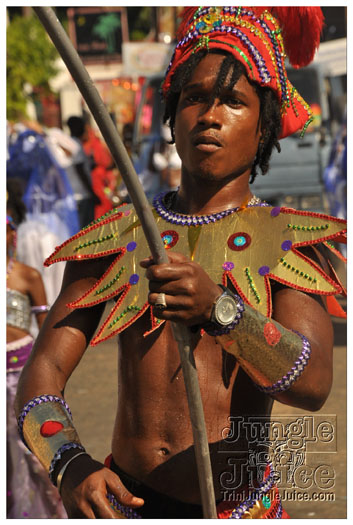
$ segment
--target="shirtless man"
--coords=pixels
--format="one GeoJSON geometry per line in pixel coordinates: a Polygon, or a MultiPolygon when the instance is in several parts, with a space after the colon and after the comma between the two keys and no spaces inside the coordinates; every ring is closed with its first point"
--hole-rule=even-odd
{"type": "MultiPolygon", "coordinates": [[[[114,255],[68,262],[61,292],[38,337],[32,357],[22,373],[16,407],[27,443],[38,455],[49,456],[37,447],[64,434],[42,431],[45,420],[61,421],[71,432],[59,457],[41,459],[52,467],[52,480],[58,484],[69,517],[119,518],[106,496],[111,493],[120,504],[147,518],[202,518],[202,509],[187,402],[178,352],[169,321],[181,322],[191,327],[196,339],[194,353],[204,408],[218,510],[221,517],[234,517],[235,507],[225,509],[221,501],[225,480],[234,477],[233,485],[237,491],[258,487],[272,475],[248,464],[249,445],[243,432],[233,444],[227,437],[230,430],[230,417],[269,418],[274,399],[307,410],[319,410],[331,389],[333,332],[330,317],[322,301],[313,295],[272,280],[272,319],[251,307],[250,295],[236,287],[237,279],[222,280],[234,312],[229,322],[214,311],[223,293],[222,282],[210,279],[211,267],[203,268],[196,260],[175,248],[169,251],[169,264],[153,265],[146,248],[143,260],[136,261],[149,283],[148,301],[155,317],[165,322],[146,337],[151,321],[149,313],[139,314],[120,333],[119,352],[118,403],[109,469],[85,454],[75,433],[63,401],[65,385],[97,329],[105,304],[101,302],[90,307],[73,309],[66,306],[89,293],[115,259],[114,255]],[[28,408],[28,401],[42,394],[44,403],[28,408]],[[157,306],[161,299],[160,294],[165,294],[166,309],[157,306]],[[52,417],[42,415],[43,408],[47,408],[52,417]],[[48,395],[58,396],[53,401],[48,395]]],[[[253,238],[260,227],[261,213],[276,219],[280,209],[261,206],[251,193],[248,183],[256,165],[266,172],[270,152],[278,137],[302,128],[309,117],[303,104],[289,110],[284,120],[270,88],[260,88],[260,81],[250,81],[244,52],[234,45],[237,35],[213,33],[216,42],[208,41],[209,52],[202,48],[183,60],[176,54],[164,87],[169,99],[167,112],[182,164],[181,184],[178,192],[165,196],[155,205],[157,213],[165,215],[161,230],[172,230],[165,242],[189,235],[189,227],[169,223],[178,217],[199,216],[204,231],[211,231],[207,221],[225,225],[236,219],[237,209],[254,206],[240,213],[260,213],[255,219],[253,238]],[[220,53],[218,43],[221,38],[228,43],[220,53]]],[[[220,8],[195,9],[185,15],[184,37],[196,22],[229,25],[226,15],[233,14],[220,8]]],[[[223,269],[230,275],[235,262],[225,261],[217,234],[209,242],[209,261],[221,253],[223,269]]],[[[251,237],[245,233],[227,242],[236,262],[251,237]]],[[[278,501],[271,506],[272,517],[285,517],[278,501]]],[[[250,19],[245,11],[237,16],[263,27],[254,18],[250,19]]],[[[323,261],[310,245],[306,254],[323,261]]],[[[261,46],[263,40],[248,31],[249,37],[261,46]]],[[[259,257],[259,249],[253,242],[253,258],[259,257]]],[[[288,241],[283,241],[281,250],[290,251],[288,241]]],[[[265,276],[269,269],[262,265],[258,273],[265,276]]],[[[195,38],[194,46],[204,38],[200,32],[195,38]]],[[[182,52],[187,43],[182,43],[178,50],[182,52]]],[[[259,515],[267,514],[263,505],[259,515]]],[[[251,512],[253,502],[244,511],[251,512]]],[[[260,242],[260,256],[265,249],[260,242]]],[[[51,447],[52,457],[58,449],[51,447]]],[[[255,292],[250,283],[249,294],[255,292]]],[[[271,481],[268,490],[275,490],[271,481]]]]}

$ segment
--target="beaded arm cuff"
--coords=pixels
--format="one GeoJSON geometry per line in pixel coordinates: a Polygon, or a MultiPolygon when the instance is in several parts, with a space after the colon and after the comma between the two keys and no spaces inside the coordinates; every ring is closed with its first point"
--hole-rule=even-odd
{"type": "Polygon", "coordinates": [[[260,390],[268,394],[286,391],[299,378],[310,357],[311,350],[309,341],[302,335],[297,332],[287,329],[272,319],[268,319],[251,307],[245,304],[245,310],[241,321],[237,327],[228,333],[217,336],[217,341],[221,344],[222,348],[235,356],[242,367],[260,390]]]}
{"type": "Polygon", "coordinates": [[[293,382],[299,378],[308,362],[311,353],[311,349],[309,341],[303,335],[298,332],[293,331],[302,339],[302,352],[289,372],[285,375],[273,385],[268,387],[262,387],[259,385],[255,385],[263,392],[268,394],[272,394],[284,391],[290,388],[293,382]]]}
{"type": "Polygon", "coordinates": [[[70,417],[72,420],[72,415],[70,409],[65,400],[57,396],[53,395],[42,395],[34,398],[27,402],[23,408],[18,418],[18,430],[21,438],[25,445],[28,447],[23,435],[23,424],[25,418],[32,408],[43,403],[52,402],[56,402],[61,404],[64,406],[70,417]]]}
{"type": "Polygon", "coordinates": [[[57,396],[51,395],[42,395],[32,399],[25,405],[18,418],[18,427],[21,438],[26,445],[36,456],[47,471],[52,482],[56,484],[53,478],[53,473],[57,462],[61,459],[61,455],[67,450],[74,448],[84,451],[84,447],[81,444],[77,433],[72,423],[72,418],[70,410],[65,400],[57,396]]]}

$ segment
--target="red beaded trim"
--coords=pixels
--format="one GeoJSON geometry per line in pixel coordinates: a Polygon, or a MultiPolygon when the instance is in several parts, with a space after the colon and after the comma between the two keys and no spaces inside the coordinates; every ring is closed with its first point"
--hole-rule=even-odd
{"type": "Polygon", "coordinates": [[[272,295],[270,281],[269,276],[270,278],[270,274],[269,274],[265,276],[264,275],[265,283],[266,294],[267,306],[267,317],[271,317],[272,313],[272,295]]]}
{"type": "MultiPolygon", "coordinates": [[[[309,258],[297,250],[295,245],[294,249],[292,245],[292,251],[298,256],[304,260],[318,272],[323,278],[325,280],[335,288],[336,288],[337,292],[333,292],[336,293],[340,293],[341,290],[339,285],[332,280],[324,271],[319,265],[309,258]]],[[[332,295],[333,293],[331,292],[324,292],[326,291],[321,292],[317,290],[314,290],[315,293],[320,293],[324,295],[332,295]]],[[[311,294],[314,291],[310,289],[305,288],[305,291],[309,291],[311,290],[311,294]]]]}
{"type": "Polygon", "coordinates": [[[347,225],[346,224],[346,220],[335,217],[329,216],[330,215],[315,212],[300,210],[296,210],[289,208],[285,207],[281,207],[280,212],[295,215],[310,216],[314,218],[317,218],[324,219],[330,222],[335,222],[343,224],[347,225]]]}
{"type": "Polygon", "coordinates": [[[151,328],[143,334],[143,337],[145,337],[149,335],[157,329],[161,327],[165,322],[165,320],[159,320],[154,316],[153,312],[153,308],[150,308],[150,312],[151,328]],[[156,322],[159,321],[161,322],[156,322]]]}
{"type": "Polygon", "coordinates": [[[97,334],[92,340],[90,344],[91,346],[95,346],[100,343],[110,338],[115,335],[117,335],[124,330],[134,323],[137,319],[143,315],[150,306],[148,302],[144,304],[140,311],[127,322],[120,327],[112,331],[102,338],[101,335],[105,330],[106,327],[110,322],[114,316],[114,315],[131,286],[132,285],[128,284],[127,292],[124,292],[106,320],[97,334]]]}
{"type": "Polygon", "coordinates": [[[124,216],[122,211],[96,224],[94,224],[79,232],[65,241],[59,246],[56,247],[54,251],[44,262],[44,266],[49,266],[54,263],[59,261],[80,260],[99,257],[113,253],[115,253],[122,248],[118,247],[108,250],[104,251],[100,251],[96,253],[92,254],[81,254],[72,256],[60,257],[57,258],[56,256],[63,248],[72,243],[76,240],[81,238],[85,236],[90,232],[96,229],[100,228],[100,226],[104,225],[119,219],[124,216]]]}
{"type": "MultiPolygon", "coordinates": [[[[114,266],[116,264],[117,264],[126,252],[126,248],[122,248],[121,254],[118,255],[118,256],[108,268],[106,271],[95,284],[95,285],[86,292],[78,299],[72,302],[67,304],[68,307],[73,308],[83,308],[96,305],[113,297],[120,293],[127,285],[126,283],[114,290],[107,295],[101,294],[97,299],[90,302],[91,303],[80,304],[84,299],[100,287],[101,283],[114,266]]],[[[119,302],[120,305],[120,299],[119,302]]]]}
{"type": "Polygon", "coordinates": [[[305,292],[310,294],[319,295],[325,295],[327,296],[336,295],[340,292],[334,291],[330,292],[320,291],[298,286],[291,282],[279,277],[272,274],[268,275],[274,280],[289,287],[290,288],[305,292]]]}
{"type": "Polygon", "coordinates": [[[347,263],[347,258],[342,255],[342,253],[333,246],[332,246],[327,242],[326,241],[322,243],[333,253],[341,260],[345,263],[347,263]]]}
{"type": "Polygon", "coordinates": [[[230,271],[225,271],[222,277],[223,281],[222,285],[223,283],[226,287],[227,282],[227,278],[230,280],[233,285],[235,289],[237,294],[241,297],[244,302],[250,306],[252,306],[251,302],[249,300],[244,294],[241,289],[236,280],[230,271]]]}
{"type": "Polygon", "coordinates": [[[293,242],[293,247],[296,247],[307,246],[315,244],[324,243],[324,241],[331,240],[336,240],[339,235],[341,235],[342,231],[329,235],[316,239],[307,241],[297,242],[293,242]]]}
{"type": "Polygon", "coordinates": [[[347,291],[343,284],[342,284],[341,280],[337,274],[330,260],[327,261],[331,272],[333,276],[333,280],[341,287],[341,293],[343,296],[347,296],[347,291]]]}

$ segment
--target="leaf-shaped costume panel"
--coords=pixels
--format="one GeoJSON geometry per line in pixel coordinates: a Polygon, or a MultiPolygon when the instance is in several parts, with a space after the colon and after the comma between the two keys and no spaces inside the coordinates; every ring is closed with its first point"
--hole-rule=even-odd
{"type": "MultiPolygon", "coordinates": [[[[272,310],[270,280],[275,280],[295,289],[311,293],[332,296],[343,292],[340,283],[326,274],[317,264],[298,251],[299,247],[345,240],[346,222],[328,215],[260,205],[232,211],[226,215],[219,214],[195,217],[170,213],[162,215],[157,206],[154,212],[157,226],[167,250],[180,252],[201,265],[213,281],[227,285],[229,279],[239,294],[248,304],[270,318],[272,310]]],[[[123,205],[97,220],[64,243],[45,261],[45,265],[64,260],[81,260],[100,257],[116,253],[116,259],[91,289],[81,297],[67,306],[74,308],[87,307],[117,296],[116,305],[90,344],[94,345],[122,331],[150,309],[151,326],[146,335],[164,323],[154,317],[148,301],[148,282],[138,262],[151,254],[137,215],[132,205],[123,205]]]]}

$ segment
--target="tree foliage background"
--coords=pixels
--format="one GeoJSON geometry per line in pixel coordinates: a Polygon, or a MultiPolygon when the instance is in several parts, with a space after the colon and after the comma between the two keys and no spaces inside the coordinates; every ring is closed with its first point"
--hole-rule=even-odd
{"type": "Polygon", "coordinates": [[[36,91],[46,92],[50,92],[49,81],[58,72],[55,64],[58,54],[48,37],[43,27],[37,17],[35,15],[27,17],[17,16],[12,19],[7,28],[7,62],[6,66],[7,76],[7,116],[8,120],[16,120],[20,118],[27,117],[26,112],[26,105],[29,98],[33,99],[36,91]]]}

